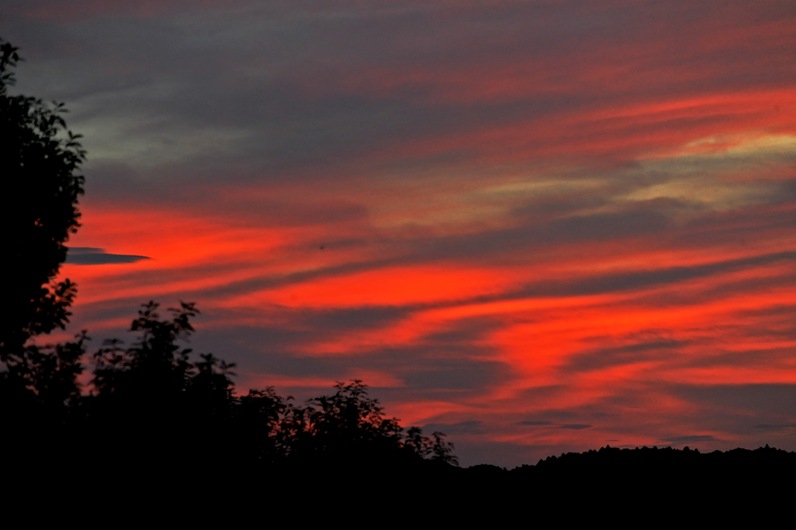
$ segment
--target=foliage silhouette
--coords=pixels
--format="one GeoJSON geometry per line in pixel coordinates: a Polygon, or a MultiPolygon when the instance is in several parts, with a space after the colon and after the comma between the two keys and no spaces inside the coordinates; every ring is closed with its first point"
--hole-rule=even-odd
{"type": "MultiPolygon", "coordinates": [[[[389,417],[361,380],[336,383],[333,391],[298,404],[269,387],[236,395],[231,365],[208,353],[196,355],[184,343],[194,331],[192,320],[200,313],[194,304],[184,303],[163,313],[155,301],[143,305],[129,330],[137,337],[127,346],[119,339],[110,340],[94,354],[93,375],[87,392],[74,394],[74,379],[81,375],[85,335],[72,346],[54,346],[61,352],[40,362],[31,385],[38,389],[35,401],[27,388],[15,394],[13,386],[0,387],[0,407],[34,414],[18,418],[29,446],[19,444],[3,470],[21,464],[20,478],[43,477],[49,488],[95,492],[95,499],[138,499],[142,506],[180,494],[248,504],[252,508],[287,502],[308,503],[306,488],[315,487],[311,503],[320,514],[346,506],[376,507],[387,498],[454,520],[468,521],[472,516],[521,515],[530,501],[541,507],[567,506],[569,520],[581,513],[585,521],[610,511],[612,520],[633,522],[636,515],[608,510],[620,502],[656,514],[676,490],[678,505],[667,504],[665,513],[678,516],[711,506],[700,501],[708,490],[740,510],[772,505],[772,481],[782,481],[796,471],[796,454],[768,448],[707,453],[669,448],[620,449],[607,447],[582,453],[567,453],[510,470],[484,464],[462,469],[441,432],[426,437],[418,427],[403,428],[397,418],[389,417]],[[63,358],[71,369],[56,369],[53,358],[63,358]]],[[[8,413],[2,423],[5,433],[13,432],[8,413]]]]}
{"type": "Polygon", "coordinates": [[[194,331],[191,319],[200,313],[194,304],[181,302],[178,308],[168,308],[166,317],[161,315],[158,303],[151,301],[142,305],[129,330],[137,334],[137,339],[127,348],[120,339],[109,340],[93,356],[94,366],[90,392],[84,401],[88,424],[93,428],[93,437],[103,441],[102,447],[113,448],[103,457],[110,458],[120,450],[126,463],[134,469],[164,468],[183,473],[194,459],[207,458],[208,452],[231,450],[232,419],[237,402],[233,394],[232,366],[210,354],[201,354],[198,361],[191,358],[192,350],[181,345],[194,331]]]}
{"type": "Polygon", "coordinates": [[[78,173],[86,154],[78,141],[80,137],[67,129],[63,116],[66,111],[63,103],[47,103],[34,97],[8,94],[15,81],[13,69],[21,59],[16,47],[0,39],[0,163],[0,172],[3,176],[7,201],[15,206],[0,209],[0,219],[5,233],[2,275],[6,280],[3,295],[0,299],[0,363],[3,367],[2,384],[23,386],[35,394],[44,389],[32,387],[31,381],[39,376],[33,372],[51,371],[48,377],[66,382],[69,371],[75,368],[68,360],[69,350],[82,346],[81,337],[65,350],[55,351],[55,357],[45,359],[43,350],[28,345],[31,338],[64,327],[70,316],[69,309],[76,295],[76,285],[68,279],[56,279],[67,252],[66,242],[79,226],[78,198],[83,192],[84,177],[78,173]]]}
{"type": "Polygon", "coordinates": [[[109,340],[95,353],[90,391],[81,401],[85,424],[91,429],[91,436],[101,460],[110,460],[122,455],[129,471],[156,468],[189,474],[192,461],[212,462],[216,473],[232,473],[231,469],[268,470],[274,472],[295,471],[315,473],[338,471],[356,473],[388,467],[434,464],[449,466],[458,464],[451,445],[440,432],[427,438],[417,426],[405,430],[396,418],[387,417],[378,401],[369,397],[367,386],[360,380],[336,384],[334,393],[309,399],[304,405],[296,405],[290,396],[283,398],[271,387],[250,390],[243,396],[235,395],[233,366],[210,353],[202,353],[194,360],[192,350],[182,345],[194,331],[192,320],[200,313],[195,304],[182,302],[163,315],[157,302],[151,301],[142,306],[129,329],[138,336],[129,347],[118,339],[109,340]]]}
{"type": "Polygon", "coordinates": [[[349,382],[336,382],[334,393],[311,398],[304,407],[289,407],[283,423],[289,438],[286,455],[290,461],[328,470],[361,470],[382,466],[405,466],[429,461],[449,465],[458,465],[458,460],[453,454],[453,445],[444,441],[442,433],[434,432],[431,438],[424,435],[419,427],[403,428],[397,418],[386,416],[380,402],[368,396],[368,387],[361,380],[355,379],[349,382]]]}

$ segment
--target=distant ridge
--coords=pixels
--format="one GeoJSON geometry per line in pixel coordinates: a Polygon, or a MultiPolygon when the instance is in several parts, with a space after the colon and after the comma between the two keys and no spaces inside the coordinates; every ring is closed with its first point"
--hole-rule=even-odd
{"type": "Polygon", "coordinates": [[[347,521],[358,528],[391,528],[381,524],[385,521],[402,521],[401,527],[468,527],[482,523],[488,528],[512,528],[519,526],[550,528],[592,527],[627,528],[689,528],[696,525],[762,528],[779,528],[792,517],[796,479],[796,454],[767,446],[756,449],[737,449],[704,453],[694,449],[643,447],[633,449],[606,447],[581,453],[565,453],[511,469],[485,464],[463,467],[432,465],[398,468],[375,461],[366,469],[263,469],[256,474],[247,469],[229,470],[222,479],[212,473],[206,481],[201,474],[189,477],[151,476],[143,483],[122,478],[112,485],[99,483],[69,480],[71,487],[37,488],[35,496],[23,500],[73,506],[78,499],[90,498],[103,511],[136,509],[128,515],[145,520],[156,517],[203,521],[214,518],[227,526],[233,521],[249,521],[276,512],[293,514],[305,523],[328,526],[333,521],[347,521]],[[206,506],[200,510],[196,499],[203,499],[206,506]]]}
{"type": "Polygon", "coordinates": [[[741,448],[724,451],[701,452],[690,448],[654,447],[618,448],[609,446],[583,452],[569,452],[539,460],[535,465],[527,464],[510,469],[489,465],[477,465],[467,468],[468,473],[491,475],[510,475],[527,479],[577,476],[581,478],[593,477],[647,480],[651,472],[665,476],[686,476],[717,477],[724,474],[745,474],[754,476],[773,475],[796,472],[796,452],[789,452],[766,445],[753,450],[741,448]]]}

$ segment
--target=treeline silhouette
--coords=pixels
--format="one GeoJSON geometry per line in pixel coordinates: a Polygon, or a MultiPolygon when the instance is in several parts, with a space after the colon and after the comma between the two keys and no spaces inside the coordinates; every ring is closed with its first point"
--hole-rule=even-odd
{"type": "Polygon", "coordinates": [[[419,427],[404,428],[396,418],[388,417],[379,402],[368,395],[368,387],[360,380],[336,383],[332,392],[298,404],[289,396],[281,396],[271,387],[250,390],[244,395],[236,395],[231,365],[211,353],[196,355],[182,343],[194,331],[192,320],[199,312],[194,303],[183,303],[162,315],[157,302],[144,304],[129,328],[137,337],[128,347],[119,338],[108,341],[93,354],[87,355],[87,334],[82,332],[74,341],[36,351],[0,374],[4,454],[13,454],[25,473],[58,473],[63,476],[89,472],[108,481],[115,477],[154,474],[166,482],[172,477],[206,480],[257,477],[267,474],[369,474],[458,465],[452,446],[439,431],[426,436],[419,427]],[[89,367],[84,366],[84,358],[90,357],[89,367]]]}
{"type": "Polygon", "coordinates": [[[266,495],[274,503],[314,484],[334,484],[324,492],[325,502],[336,502],[353,493],[372,500],[386,493],[439,509],[432,501],[441,493],[485,509],[484,495],[508,512],[529,496],[539,502],[560,502],[564,497],[588,504],[620,500],[642,506],[676,494],[682,502],[693,502],[706,492],[749,502],[768,490],[773,481],[791,479],[796,468],[796,454],[767,447],[703,453],[695,449],[606,447],[581,453],[565,453],[511,469],[485,464],[459,468],[453,445],[439,431],[426,436],[419,427],[402,427],[398,419],[387,416],[379,402],[368,395],[368,387],[360,380],[336,383],[332,392],[298,403],[268,387],[238,395],[235,391],[233,365],[209,353],[196,355],[184,344],[194,330],[192,320],[199,312],[193,303],[185,303],[162,314],[158,303],[143,304],[130,327],[136,338],[128,345],[116,338],[89,354],[87,333],[26,357],[27,362],[2,372],[0,379],[2,454],[9,456],[4,467],[5,477],[54,492],[77,486],[98,495],[140,495],[146,491],[148,500],[167,498],[175,492],[200,492],[218,499],[242,499],[249,495],[266,495]]]}

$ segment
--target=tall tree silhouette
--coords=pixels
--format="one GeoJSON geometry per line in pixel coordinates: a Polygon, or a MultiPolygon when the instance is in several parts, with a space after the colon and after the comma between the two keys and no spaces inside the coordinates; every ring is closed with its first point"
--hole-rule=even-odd
{"type": "Polygon", "coordinates": [[[0,262],[0,276],[3,282],[0,302],[0,452],[33,474],[33,466],[43,470],[68,460],[73,434],[71,417],[76,414],[80,393],[78,379],[83,370],[86,334],[80,333],[74,341],[55,345],[37,344],[30,339],[65,326],[76,291],[74,282],[56,279],[66,256],[66,241],[79,225],[78,197],[83,193],[84,177],[78,173],[85,156],[77,136],[67,129],[63,116],[66,111],[62,103],[46,103],[38,98],[8,93],[15,80],[13,70],[21,59],[16,47],[0,39],[0,175],[3,179],[4,203],[0,211],[0,225],[4,231],[3,258],[0,262]]]}
{"type": "Polygon", "coordinates": [[[0,222],[4,232],[4,258],[2,262],[3,294],[0,298],[0,359],[10,373],[30,371],[31,360],[24,349],[30,338],[65,326],[70,315],[69,308],[76,294],[76,285],[68,279],[58,280],[57,276],[67,253],[66,242],[79,226],[78,197],[83,193],[84,177],[78,172],[86,154],[78,141],[80,137],[67,129],[63,116],[66,111],[63,103],[47,103],[35,97],[8,94],[15,81],[13,69],[21,59],[16,47],[0,39],[0,173],[3,177],[5,204],[0,211],[0,222]]]}

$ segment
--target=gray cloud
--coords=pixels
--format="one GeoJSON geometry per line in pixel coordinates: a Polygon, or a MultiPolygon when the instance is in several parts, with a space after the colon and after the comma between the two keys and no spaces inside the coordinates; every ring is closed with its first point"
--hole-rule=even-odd
{"type": "Polygon", "coordinates": [[[518,425],[529,426],[549,426],[553,425],[553,422],[545,420],[524,420],[519,422],[517,421],[518,425]]]}
{"type": "MultiPolygon", "coordinates": [[[[793,70],[769,64],[781,60],[783,51],[762,39],[745,55],[717,46],[709,53],[701,52],[702,24],[712,21],[715,8],[695,8],[684,3],[678,16],[668,6],[653,39],[647,26],[660,9],[644,5],[596,10],[572,1],[541,6],[517,4],[459,7],[406,4],[390,9],[336,2],[322,9],[242,2],[223,9],[205,6],[187,13],[175,8],[163,11],[161,17],[132,17],[113,6],[102,10],[102,25],[92,24],[90,16],[72,25],[59,24],[56,18],[27,16],[23,6],[9,12],[10,36],[31,55],[31,66],[20,89],[45,90],[55,98],[73,103],[73,127],[94,129],[93,120],[115,121],[116,134],[103,127],[107,140],[132,146],[142,143],[157,148],[127,153],[130,163],[156,160],[168,153],[190,165],[195,182],[198,174],[209,180],[245,158],[247,167],[237,178],[277,178],[291,167],[324,168],[359,165],[368,154],[404,139],[429,140],[487,123],[505,125],[530,120],[544,120],[615,97],[632,98],[635,80],[637,93],[681,89],[662,77],[650,88],[642,64],[676,64],[686,58],[696,64],[710,65],[732,59],[744,67],[725,71],[756,72],[733,83],[764,84],[790,79],[793,70]],[[534,69],[521,75],[555,79],[563,88],[556,93],[522,91],[505,101],[430,104],[428,99],[448,73],[465,72],[474,66],[496,82],[528,61],[541,61],[545,70],[534,69]],[[565,81],[572,78],[579,64],[595,62],[588,50],[629,46],[638,45],[637,55],[616,58],[628,62],[630,85],[614,96],[607,86],[592,85],[595,92],[566,93],[565,81]],[[375,68],[386,68],[393,79],[410,79],[400,90],[379,91],[377,87],[346,89],[348,80],[361,78],[375,68]],[[412,70],[418,66],[440,74],[412,82],[412,70]],[[495,68],[495,57],[516,68],[495,68]],[[69,52],[54,59],[48,60],[57,49],[69,52]],[[664,30],[671,24],[678,28],[676,35],[664,30]]],[[[724,88],[729,80],[711,67],[708,74],[683,81],[682,90],[709,83],[724,88]]],[[[87,133],[85,141],[90,153],[100,154],[108,143],[105,138],[87,133]]],[[[755,20],[775,20],[782,15],[774,5],[754,12],[755,20]]],[[[727,24],[746,24],[749,12],[725,12],[727,24]]],[[[318,178],[318,171],[304,171],[302,179],[318,178]]],[[[39,2],[41,12],[58,6],[39,2]]],[[[465,149],[456,156],[472,159],[465,149]]]]}
{"type": "Polygon", "coordinates": [[[67,256],[67,263],[79,265],[101,265],[110,264],[133,263],[151,258],[145,256],[137,255],[115,254],[106,252],[105,249],[88,247],[70,247],[67,256]]]}
{"type": "Polygon", "coordinates": [[[468,420],[466,421],[451,423],[431,423],[427,424],[422,427],[424,431],[430,433],[436,431],[443,432],[448,435],[455,434],[473,434],[483,432],[483,422],[476,420],[468,420]]]}
{"type": "Polygon", "coordinates": [[[617,366],[639,362],[659,362],[672,360],[687,343],[683,341],[668,339],[653,334],[643,337],[626,337],[625,340],[630,344],[584,351],[579,353],[571,358],[564,369],[567,373],[604,369],[617,366]]]}
{"type": "Polygon", "coordinates": [[[660,269],[622,272],[575,279],[569,282],[548,282],[544,285],[530,285],[522,292],[523,296],[544,295],[579,295],[638,290],[664,285],[672,285],[683,281],[711,276],[720,273],[748,269],[767,264],[792,261],[796,258],[796,252],[787,251],[756,256],[733,259],[701,265],[664,267],[660,269]]]}
{"type": "Polygon", "coordinates": [[[569,430],[580,430],[592,428],[593,426],[589,424],[564,424],[560,426],[559,427],[559,428],[569,430]]]}
{"type": "MultiPolygon", "coordinates": [[[[416,346],[398,346],[385,342],[383,346],[377,346],[380,329],[400,322],[412,313],[404,308],[376,308],[365,307],[339,310],[274,309],[272,323],[244,326],[228,324],[223,327],[203,330],[193,341],[197,350],[212,351],[231,362],[246,365],[246,371],[252,374],[266,374],[276,378],[326,378],[330,380],[345,380],[353,371],[390,374],[405,384],[398,388],[380,388],[379,393],[387,403],[405,400],[450,398],[454,395],[475,397],[504,377],[506,368],[502,363],[488,360],[492,346],[478,346],[468,341],[468,337],[476,337],[478,332],[464,329],[479,327],[475,322],[462,322],[448,332],[451,337],[461,328],[460,342],[440,342],[440,336],[432,334],[427,340],[420,340],[416,346]],[[342,355],[323,352],[323,344],[341,337],[370,337],[359,352],[342,355]],[[308,355],[302,349],[313,345],[316,354],[308,355]]],[[[241,378],[242,390],[253,377],[241,378]]],[[[488,323],[481,326],[482,334],[491,329],[488,323]]],[[[234,319],[244,316],[229,315],[234,319]]]]}
{"type": "Polygon", "coordinates": [[[756,384],[680,386],[673,389],[679,397],[686,399],[694,403],[720,411],[724,414],[742,415],[751,414],[758,421],[764,418],[773,418],[792,419],[794,409],[793,405],[796,401],[796,384],[775,384],[756,384]]]}
{"type": "Polygon", "coordinates": [[[775,433],[791,431],[796,429],[796,423],[783,423],[779,424],[760,424],[754,425],[754,428],[766,432],[770,432],[775,433]]]}
{"type": "Polygon", "coordinates": [[[669,444],[693,444],[707,442],[712,442],[716,440],[716,438],[710,435],[683,435],[681,436],[675,436],[662,439],[663,442],[669,444]]]}

